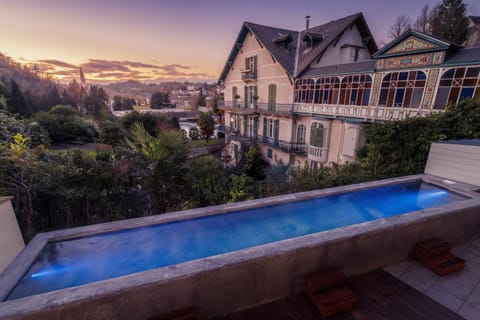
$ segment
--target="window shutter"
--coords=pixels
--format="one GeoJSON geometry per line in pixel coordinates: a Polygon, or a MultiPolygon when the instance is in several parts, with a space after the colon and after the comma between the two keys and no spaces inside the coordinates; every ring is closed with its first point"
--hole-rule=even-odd
{"type": "Polygon", "coordinates": [[[236,99],[237,93],[237,87],[235,86],[233,87],[232,88],[232,97],[233,107],[236,107],[236,105],[237,97],[236,99]]]}
{"type": "Polygon", "coordinates": [[[267,118],[263,118],[263,135],[262,139],[264,143],[265,142],[267,141],[267,118]]]}
{"type": "Polygon", "coordinates": [[[252,71],[255,73],[257,72],[257,56],[254,56],[253,58],[254,66],[252,71]]]}
{"type": "Polygon", "coordinates": [[[248,96],[247,98],[248,94],[248,87],[246,86],[244,86],[244,107],[247,108],[248,108],[248,98],[247,100],[248,96]]]}
{"type": "Polygon", "coordinates": [[[253,131],[253,135],[255,140],[259,139],[258,138],[258,118],[256,115],[253,119],[253,127],[254,125],[253,131]]]}
{"type": "Polygon", "coordinates": [[[248,132],[248,116],[246,115],[244,115],[244,134],[242,135],[247,136],[248,132]]]}
{"type": "Polygon", "coordinates": [[[269,111],[275,111],[276,97],[276,85],[274,84],[270,84],[268,88],[268,107],[269,111]]]}
{"type": "Polygon", "coordinates": [[[249,58],[247,58],[249,57],[245,58],[245,69],[248,70],[249,68],[249,58]]]}
{"type": "Polygon", "coordinates": [[[274,120],[274,133],[273,131],[274,139],[274,145],[277,146],[278,146],[279,138],[279,120],[274,120]]]}

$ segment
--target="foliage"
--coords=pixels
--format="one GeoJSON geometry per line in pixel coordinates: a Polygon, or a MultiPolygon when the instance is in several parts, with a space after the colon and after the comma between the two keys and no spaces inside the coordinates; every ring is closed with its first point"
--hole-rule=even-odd
{"type": "Polygon", "coordinates": [[[82,119],[74,108],[70,106],[55,106],[48,112],[42,112],[38,113],[33,117],[33,121],[37,122],[41,126],[48,132],[51,140],[54,143],[73,141],[92,142],[98,135],[98,133],[94,126],[82,119]]]}
{"type": "Polygon", "coordinates": [[[163,131],[175,129],[180,129],[177,117],[168,117],[164,114],[152,112],[143,112],[133,111],[122,117],[120,121],[122,126],[125,130],[129,130],[135,122],[140,122],[150,135],[154,136],[158,134],[163,131]]]}
{"type": "Polygon", "coordinates": [[[178,130],[169,130],[161,132],[158,136],[151,136],[140,122],[133,124],[129,132],[129,136],[128,143],[132,149],[141,155],[146,161],[143,171],[147,172],[145,185],[150,196],[150,200],[153,206],[153,210],[158,213],[164,212],[170,209],[178,207],[182,200],[184,195],[184,184],[185,164],[187,160],[189,152],[189,148],[186,140],[182,133],[178,130]]]}
{"type": "Polygon", "coordinates": [[[236,202],[240,201],[251,200],[255,198],[255,184],[254,179],[245,175],[238,176],[233,174],[231,177],[231,188],[229,194],[229,198],[228,202],[236,202]]]}
{"type": "Polygon", "coordinates": [[[188,169],[185,181],[189,188],[190,192],[190,198],[195,206],[198,207],[221,204],[225,202],[228,197],[228,180],[224,172],[223,165],[220,161],[210,156],[203,156],[195,159],[189,162],[188,169]]]}
{"type": "Polygon", "coordinates": [[[201,134],[205,139],[208,143],[209,138],[213,135],[214,131],[214,120],[210,112],[200,112],[199,114],[198,125],[200,129],[201,134]]]}
{"type": "Polygon", "coordinates": [[[467,39],[468,25],[467,5],[461,0],[444,0],[434,9],[431,21],[432,33],[433,36],[458,44],[461,44],[467,39]]]}
{"type": "Polygon", "coordinates": [[[153,109],[158,109],[171,107],[170,97],[169,93],[156,91],[151,96],[150,103],[150,107],[153,109]]]}
{"type": "Polygon", "coordinates": [[[255,180],[261,180],[265,179],[264,167],[268,164],[263,160],[260,149],[255,145],[251,145],[246,155],[246,162],[243,173],[248,176],[253,178],[255,180]]]}
{"type": "Polygon", "coordinates": [[[199,135],[199,131],[197,127],[191,127],[189,131],[189,138],[193,140],[197,140],[198,139],[200,134],[199,135]]]}
{"type": "Polygon", "coordinates": [[[108,103],[109,99],[108,95],[104,88],[96,86],[91,86],[89,90],[87,95],[82,99],[81,103],[82,107],[88,115],[92,116],[96,120],[105,120],[111,117],[111,113],[108,107],[108,103]]]}
{"type": "Polygon", "coordinates": [[[124,140],[126,135],[124,131],[118,122],[108,121],[108,120],[101,123],[100,128],[100,142],[114,146],[120,145],[124,140]]]}
{"type": "Polygon", "coordinates": [[[124,97],[116,95],[116,96],[113,97],[113,104],[112,106],[113,110],[133,110],[133,108],[136,104],[136,102],[134,98],[124,97]]]}
{"type": "Polygon", "coordinates": [[[32,109],[30,105],[27,101],[23,93],[17,83],[12,79],[10,81],[10,86],[11,86],[9,94],[7,101],[7,109],[10,113],[14,114],[18,114],[23,117],[30,117],[33,113],[32,109]]]}
{"type": "Polygon", "coordinates": [[[388,31],[388,35],[391,39],[395,39],[405,32],[409,29],[411,28],[411,22],[409,17],[403,14],[399,16],[398,16],[394,22],[390,27],[388,31]]]}

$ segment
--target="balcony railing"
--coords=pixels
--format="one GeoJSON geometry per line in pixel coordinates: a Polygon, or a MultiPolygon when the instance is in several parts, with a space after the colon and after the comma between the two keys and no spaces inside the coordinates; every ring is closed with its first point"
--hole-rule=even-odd
{"type": "Polygon", "coordinates": [[[257,113],[257,103],[250,103],[246,108],[243,101],[237,100],[233,100],[235,101],[224,101],[224,106],[225,110],[241,111],[243,113],[257,113]]]}
{"type": "Polygon", "coordinates": [[[265,137],[259,134],[258,138],[258,142],[263,144],[277,148],[285,152],[288,152],[302,154],[307,154],[308,145],[304,144],[303,144],[288,142],[280,140],[276,140],[273,138],[269,137],[265,137]]]}
{"type": "Polygon", "coordinates": [[[368,106],[346,105],[309,104],[299,103],[294,103],[293,114],[316,114],[336,116],[341,116],[357,118],[365,120],[401,120],[407,118],[419,116],[424,116],[438,111],[429,109],[413,108],[386,107],[384,106],[368,106]]]}
{"type": "Polygon", "coordinates": [[[276,104],[268,103],[258,103],[257,109],[261,112],[267,113],[282,114],[291,114],[292,112],[292,104],[286,104],[274,103],[276,104]]]}
{"type": "Polygon", "coordinates": [[[326,148],[317,147],[309,145],[308,148],[308,158],[311,160],[319,162],[324,163],[327,161],[328,153],[328,149],[326,148]]]}
{"type": "Polygon", "coordinates": [[[257,79],[257,75],[256,71],[251,70],[247,69],[248,70],[243,70],[241,71],[241,75],[242,81],[248,82],[253,81],[257,79]]]}
{"type": "Polygon", "coordinates": [[[261,103],[255,102],[249,103],[246,108],[243,100],[237,99],[239,100],[227,101],[223,101],[224,109],[227,110],[232,110],[246,112],[264,113],[271,114],[276,114],[291,115],[293,108],[293,104],[283,104],[277,103],[273,104],[269,103],[261,103]]]}

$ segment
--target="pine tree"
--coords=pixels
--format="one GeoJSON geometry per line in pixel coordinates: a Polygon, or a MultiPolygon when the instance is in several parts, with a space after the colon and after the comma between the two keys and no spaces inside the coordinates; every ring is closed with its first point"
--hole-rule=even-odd
{"type": "Polygon", "coordinates": [[[433,10],[432,25],[432,35],[457,44],[461,44],[467,39],[468,23],[467,8],[465,3],[461,0],[443,0],[441,4],[433,10]]]}
{"type": "Polygon", "coordinates": [[[11,78],[10,83],[11,88],[7,102],[7,110],[11,113],[17,113],[24,117],[30,117],[33,113],[31,106],[28,103],[24,95],[16,82],[11,78]]]}

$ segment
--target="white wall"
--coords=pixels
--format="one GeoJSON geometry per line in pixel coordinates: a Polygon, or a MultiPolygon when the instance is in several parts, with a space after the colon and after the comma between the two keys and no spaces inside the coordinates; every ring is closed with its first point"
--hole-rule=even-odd
{"type": "Polygon", "coordinates": [[[353,27],[346,30],[339,40],[335,45],[332,43],[325,52],[318,64],[313,63],[311,67],[317,67],[354,62],[354,49],[350,47],[342,48],[341,49],[342,45],[351,45],[360,46],[365,48],[359,51],[358,61],[368,60],[371,58],[368,50],[364,44],[363,44],[361,35],[355,24],[353,27]]]}
{"type": "Polygon", "coordinates": [[[0,197],[0,274],[6,268],[17,254],[23,249],[25,245],[11,204],[10,197],[0,197]]]}
{"type": "Polygon", "coordinates": [[[425,171],[425,173],[457,181],[480,186],[480,145],[467,145],[448,143],[432,143],[429,154],[425,171]]]}

